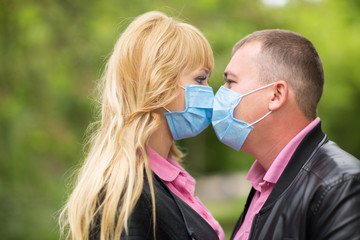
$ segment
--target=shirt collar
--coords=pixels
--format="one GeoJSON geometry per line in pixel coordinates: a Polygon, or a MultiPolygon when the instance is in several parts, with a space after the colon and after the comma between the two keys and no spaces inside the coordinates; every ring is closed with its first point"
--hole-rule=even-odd
{"type": "Polygon", "coordinates": [[[262,166],[256,159],[249,171],[246,179],[249,181],[251,181],[253,186],[256,190],[261,192],[261,188],[260,184],[263,182],[263,178],[266,173],[265,169],[262,166]]]}
{"type": "Polygon", "coordinates": [[[166,159],[164,158],[159,154],[147,145],[147,151],[150,164],[152,171],[164,181],[167,182],[171,182],[175,180],[178,176],[180,174],[181,170],[178,165],[174,165],[174,161],[176,163],[170,156],[166,159]]]}
{"type": "Polygon", "coordinates": [[[267,172],[257,160],[256,160],[249,171],[247,176],[247,180],[251,181],[255,189],[258,190],[256,186],[257,186],[264,181],[275,184],[280,177],[283,171],[287,165],[293,154],[305,136],[320,122],[320,118],[317,117],[294,137],[283,149],[278,155],[273,162],[267,172]]]}

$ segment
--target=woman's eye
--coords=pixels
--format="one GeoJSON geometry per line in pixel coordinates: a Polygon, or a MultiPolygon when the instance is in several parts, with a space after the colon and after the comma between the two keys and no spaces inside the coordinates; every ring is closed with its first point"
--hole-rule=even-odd
{"type": "Polygon", "coordinates": [[[200,83],[208,78],[206,77],[208,76],[200,76],[202,77],[197,77],[195,80],[199,83],[200,83]]]}

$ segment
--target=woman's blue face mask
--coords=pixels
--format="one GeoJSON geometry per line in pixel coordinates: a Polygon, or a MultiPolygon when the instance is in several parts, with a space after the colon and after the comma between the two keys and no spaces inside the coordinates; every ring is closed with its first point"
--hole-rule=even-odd
{"type": "Polygon", "coordinates": [[[212,118],[212,109],[213,105],[214,97],[213,89],[208,86],[196,85],[186,85],[185,88],[182,85],[181,87],[185,89],[185,100],[186,108],[184,111],[176,112],[172,112],[165,108],[168,112],[165,115],[172,135],[174,140],[178,140],[193,137],[200,133],[209,126],[212,118]]]}

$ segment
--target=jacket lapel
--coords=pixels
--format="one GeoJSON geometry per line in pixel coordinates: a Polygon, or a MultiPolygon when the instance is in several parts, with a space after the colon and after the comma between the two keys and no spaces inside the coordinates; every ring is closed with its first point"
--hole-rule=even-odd
{"type": "Polygon", "coordinates": [[[206,220],[201,217],[195,210],[174,194],[158,176],[154,174],[155,178],[159,181],[164,189],[171,195],[179,209],[181,213],[187,230],[189,235],[193,239],[218,240],[218,236],[214,229],[208,224],[206,220]]]}
{"type": "Polygon", "coordinates": [[[279,179],[275,185],[272,191],[264,205],[260,211],[275,202],[278,196],[282,194],[293,180],[297,176],[301,169],[314,153],[315,149],[317,149],[326,142],[328,141],[327,137],[322,131],[321,126],[321,122],[313,128],[305,137],[300,144],[294,153],[290,160],[279,179]]]}
{"type": "Polygon", "coordinates": [[[256,190],[252,187],[251,189],[248,197],[243,211],[241,215],[236,224],[231,237],[230,239],[233,239],[240,228],[245,218],[246,214],[248,210],[253,197],[256,192],[256,190]]]}

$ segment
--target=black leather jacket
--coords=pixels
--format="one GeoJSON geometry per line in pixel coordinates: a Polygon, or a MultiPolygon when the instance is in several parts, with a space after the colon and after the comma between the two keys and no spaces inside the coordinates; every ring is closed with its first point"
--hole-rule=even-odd
{"type": "MultiPolygon", "coordinates": [[[[296,150],[269,197],[253,221],[249,239],[259,240],[264,239],[333,239],[339,240],[360,239],[360,161],[341,149],[334,143],[328,140],[326,135],[322,132],[320,122],[304,139],[296,150]]],[[[245,208],[236,225],[231,240],[235,235],[244,219],[255,190],[251,189],[245,208]]]]}
{"type": "MultiPolygon", "coordinates": [[[[155,194],[156,212],[156,232],[155,230],[156,240],[190,240],[194,239],[203,240],[219,240],[218,236],[214,229],[194,210],[182,200],[174,194],[171,191],[159,177],[154,174],[153,182],[155,194]]],[[[151,197],[148,183],[145,176],[143,191],[129,220],[129,230],[128,235],[123,234],[121,239],[132,240],[143,240],[154,239],[153,228],[153,219],[151,197]]],[[[90,239],[100,239],[100,216],[98,216],[96,223],[91,230],[90,239]]]]}

